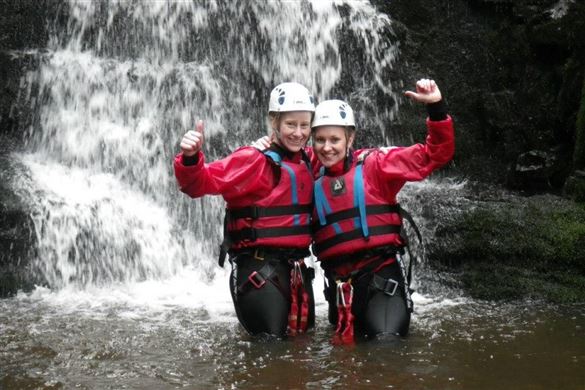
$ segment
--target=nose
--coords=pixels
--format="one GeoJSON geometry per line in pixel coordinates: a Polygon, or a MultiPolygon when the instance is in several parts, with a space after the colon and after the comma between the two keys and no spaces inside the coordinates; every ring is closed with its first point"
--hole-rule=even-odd
{"type": "Polygon", "coordinates": [[[295,136],[299,138],[303,138],[304,136],[303,129],[301,125],[296,125],[293,132],[294,136],[295,136]]]}

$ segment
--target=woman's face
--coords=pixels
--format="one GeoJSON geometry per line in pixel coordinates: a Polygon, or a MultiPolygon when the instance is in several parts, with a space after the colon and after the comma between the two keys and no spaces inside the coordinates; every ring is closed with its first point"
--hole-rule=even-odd
{"type": "Polygon", "coordinates": [[[286,112],[281,114],[277,121],[278,131],[279,129],[276,139],[278,144],[291,152],[297,152],[304,148],[310,135],[311,129],[311,125],[312,113],[307,111],[299,111],[295,112],[286,112]]]}
{"type": "Polygon", "coordinates": [[[315,131],[313,137],[314,151],[320,161],[326,168],[330,168],[345,158],[348,148],[350,148],[353,142],[354,136],[352,133],[347,139],[346,128],[339,126],[320,126],[315,131]]]}

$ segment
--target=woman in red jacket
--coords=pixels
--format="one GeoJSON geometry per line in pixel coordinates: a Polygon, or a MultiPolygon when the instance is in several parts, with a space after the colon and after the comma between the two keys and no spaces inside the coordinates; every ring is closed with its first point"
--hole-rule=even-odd
{"type": "Polygon", "coordinates": [[[428,134],[425,143],[411,146],[352,151],[351,147],[355,136],[355,122],[352,108],[341,100],[326,100],[317,106],[312,126],[314,152],[323,166],[321,177],[316,180],[314,189],[315,197],[313,252],[320,262],[328,282],[326,296],[329,302],[329,320],[337,325],[336,340],[344,344],[353,340],[354,327],[369,338],[387,334],[407,335],[412,307],[404,268],[399,254],[405,243],[401,235],[402,215],[396,196],[407,181],[419,181],[450,161],[454,152],[454,133],[452,119],[447,115],[439,89],[433,80],[417,81],[416,92],[405,92],[410,99],[427,104],[429,115],[427,120],[428,134]]]}
{"type": "MultiPolygon", "coordinates": [[[[245,329],[252,335],[265,333],[281,337],[287,333],[292,334],[305,331],[314,324],[314,305],[312,287],[312,274],[302,260],[309,255],[313,176],[309,160],[304,150],[311,131],[311,122],[314,111],[314,98],[305,87],[297,83],[282,83],[272,90],[269,102],[269,120],[273,131],[271,148],[262,152],[253,147],[241,147],[225,159],[207,163],[201,150],[204,139],[203,122],[199,122],[195,131],[188,131],[180,141],[181,153],[176,156],[174,163],[175,174],[181,191],[194,198],[206,195],[221,195],[227,204],[222,248],[228,252],[232,270],[230,278],[230,289],[238,319],[245,329]]],[[[219,264],[223,266],[223,257],[219,264]]]]}

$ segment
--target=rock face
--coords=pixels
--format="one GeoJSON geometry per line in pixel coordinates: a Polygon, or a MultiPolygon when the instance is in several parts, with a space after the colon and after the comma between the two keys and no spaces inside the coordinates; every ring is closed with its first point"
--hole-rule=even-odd
{"type": "MultiPolygon", "coordinates": [[[[585,72],[585,5],[582,1],[474,0],[437,1],[415,0],[407,2],[377,2],[380,9],[392,16],[395,30],[401,43],[399,75],[407,84],[420,77],[435,78],[444,92],[457,125],[457,151],[455,162],[458,171],[480,181],[508,185],[517,190],[559,192],[573,168],[573,155],[575,143],[575,127],[585,72]],[[544,155],[543,168],[538,173],[538,183],[526,180],[516,166],[522,166],[529,154],[544,155]]],[[[408,126],[411,109],[403,104],[403,123],[408,126]]]]}
{"type": "MultiPolygon", "coordinates": [[[[35,241],[33,225],[30,216],[30,211],[15,191],[12,184],[16,176],[23,174],[24,170],[15,166],[8,161],[4,153],[0,157],[0,212],[0,297],[12,295],[20,289],[30,289],[35,282],[28,271],[29,261],[35,253],[35,241]]],[[[2,144],[0,151],[4,152],[6,146],[11,142],[4,137],[0,137],[2,144]]]]}
{"type": "Polygon", "coordinates": [[[56,1],[39,2],[31,1],[0,0],[0,66],[0,151],[0,297],[12,295],[19,289],[30,289],[35,282],[28,271],[29,261],[34,254],[35,243],[34,232],[30,215],[30,211],[16,192],[12,185],[14,178],[25,173],[24,169],[16,165],[11,160],[10,153],[21,148],[24,140],[22,132],[31,120],[21,83],[26,72],[36,69],[38,62],[31,53],[45,48],[48,38],[49,20],[53,20],[61,3],[56,1]]]}

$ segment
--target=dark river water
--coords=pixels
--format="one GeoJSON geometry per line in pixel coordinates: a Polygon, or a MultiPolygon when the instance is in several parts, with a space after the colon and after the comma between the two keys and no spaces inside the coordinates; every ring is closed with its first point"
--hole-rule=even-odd
{"type": "Polygon", "coordinates": [[[415,310],[410,334],[407,338],[371,341],[358,340],[354,346],[333,346],[330,341],[333,330],[327,322],[325,302],[320,300],[317,307],[318,320],[314,332],[287,340],[251,339],[238,325],[223,280],[215,285],[203,285],[190,275],[163,282],[148,282],[88,291],[51,291],[40,288],[31,293],[0,301],[0,389],[247,389],[339,389],[585,389],[585,305],[552,306],[530,301],[501,304],[479,302],[449,294],[415,294],[415,310]]]}

